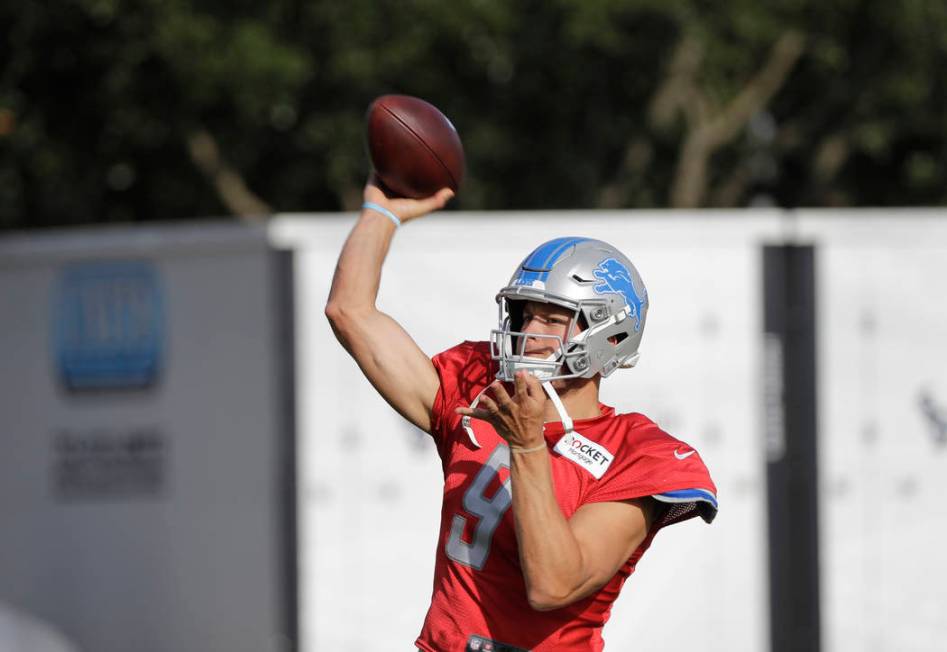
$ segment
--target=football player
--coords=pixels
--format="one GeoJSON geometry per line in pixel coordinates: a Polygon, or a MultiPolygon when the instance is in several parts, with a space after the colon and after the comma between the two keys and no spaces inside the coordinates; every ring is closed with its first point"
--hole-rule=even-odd
{"type": "Polygon", "coordinates": [[[648,310],[648,295],[636,268],[621,252],[605,242],[580,237],[558,238],[539,246],[518,265],[509,283],[498,292],[499,322],[489,341],[463,343],[430,359],[397,323],[375,307],[382,266],[397,226],[444,206],[453,194],[448,188],[424,200],[389,199],[372,178],[364,189],[364,207],[340,254],[326,310],[335,334],[382,396],[400,414],[433,437],[443,465],[445,481],[432,601],[416,646],[427,652],[475,650],[587,651],[603,649],[601,631],[619,591],[660,528],[699,515],[709,523],[717,511],[716,489],[697,451],[664,432],[642,414],[621,414],[598,401],[600,381],[615,371],[635,364],[648,310]]]}

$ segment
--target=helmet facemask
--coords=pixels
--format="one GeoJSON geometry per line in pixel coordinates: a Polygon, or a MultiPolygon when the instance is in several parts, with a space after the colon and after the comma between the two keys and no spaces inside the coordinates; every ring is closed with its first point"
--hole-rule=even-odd
{"type": "Polygon", "coordinates": [[[607,322],[588,327],[592,316],[607,315],[603,303],[598,301],[560,302],[544,302],[571,310],[572,314],[567,327],[565,341],[561,336],[533,333],[527,333],[522,330],[524,305],[526,297],[514,299],[502,295],[498,299],[500,328],[491,331],[491,355],[499,364],[497,379],[513,382],[517,371],[525,370],[543,381],[562,380],[584,377],[590,378],[600,372],[592,369],[587,341],[588,337],[609,326],[607,322]],[[553,351],[548,357],[541,358],[525,353],[529,342],[544,341],[553,351]],[[577,332],[577,326],[582,329],[577,332]]]}

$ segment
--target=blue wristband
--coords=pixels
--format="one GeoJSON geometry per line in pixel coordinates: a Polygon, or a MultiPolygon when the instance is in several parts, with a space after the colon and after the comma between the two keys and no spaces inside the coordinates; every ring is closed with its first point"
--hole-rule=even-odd
{"type": "Polygon", "coordinates": [[[389,218],[394,224],[397,227],[401,225],[401,221],[395,213],[384,207],[374,202],[364,202],[361,208],[375,211],[389,218]]]}

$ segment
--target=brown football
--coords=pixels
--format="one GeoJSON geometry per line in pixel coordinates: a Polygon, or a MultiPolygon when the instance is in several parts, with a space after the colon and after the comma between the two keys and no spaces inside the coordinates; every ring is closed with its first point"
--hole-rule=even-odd
{"type": "Polygon", "coordinates": [[[445,186],[458,191],[464,175],[465,161],[461,140],[450,120],[433,105],[416,97],[401,95],[384,95],[374,100],[367,112],[367,146],[375,172],[387,189],[399,196],[413,198],[428,197],[445,186]]]}

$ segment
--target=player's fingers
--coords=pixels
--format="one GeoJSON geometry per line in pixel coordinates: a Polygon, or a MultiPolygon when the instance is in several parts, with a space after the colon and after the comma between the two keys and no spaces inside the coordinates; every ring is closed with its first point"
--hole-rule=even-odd
{"type": "Polygon", "coordinates": [[[479,405],[490,414],[495,414],[499,412],[499,407],[495,401],[485,394],[482,394],[479,403],[479,405]]]}
{"type": "Polygon", "coordinates": [[[527,394],[532,400],[545,400],[544,392],[540,381],[533,375],[527,373],[524,380],[527,394]]]}
{"type": "Polygon", "coordinates": [[[507,409],[513,406],[513,402],[502,381],[497,380],[492,383],[489,388],[490,394],[499,406],[507,409]]]}
{"type": "Polygon", "coordinates": [[[439,206],[442,207],[448,203],[455,195],[455,191],[450,188],[445,187],[441,189],[435,194],[434,198],[436,202],[438,202],[439,206]]]}
{"type": "Polygon", "coordinates": [[[449,188],[443,188],[431,196],[423,199],[417,200],[416,207],[423,213],[431,212],[442,208],[454,196],[454,192],[449,188]]]}
{"type": "Polygon", "coordinates": [[[455,413],[462,416],[468,416],[477,419],[487,421],[491,420],[492,414],[486,410],[478,408],[460,407],[455,408],[455,413]]]}
{"type": "Polygon", "coordinates": [[[528,385],[527,376],[532,376],[527,371],[521,370],[516,373],[515,378],[515,383],[516,395],[521,398],[530,397],[528,385]]]}

